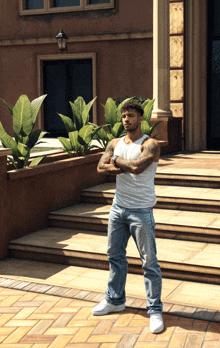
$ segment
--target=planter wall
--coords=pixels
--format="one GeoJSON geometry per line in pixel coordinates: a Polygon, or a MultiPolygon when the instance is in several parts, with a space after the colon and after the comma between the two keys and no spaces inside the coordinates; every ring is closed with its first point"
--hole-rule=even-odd
{"type": "Polygon", "coordinates": [[[161,143],[161,155],[179,151],[183,150],[182,149],[182,118],[180,117],[170,117],[168,118],[151,118],[151,126],[152,126],[159,121],[163,120],[162,121],[154,130],[152,136],[155,136],[159,141],[163,143],[162,145],[161,143]]]}
{"type": "Polygon", "coordinates": [[[79,203],[82,189],[104,182],[106,177],[97,173],[97,165],[102,153],[95,153],[82,157],[70,158],[40,165],[36,167],[14,170],[7,172],[6,155],[2,156],[0,151],[0,158],[2,162],[3,173],[1,179],[2,183],[1,190],[7,198],[7,202],[1,198],[1,204],[4,209],[4,215],[2,212],[0,221],[4,232],[0,236],[0,259],[7,257],[9,241],[20,237],[49,226],[49,222],[47,218],[48,212],[79,203]]]}

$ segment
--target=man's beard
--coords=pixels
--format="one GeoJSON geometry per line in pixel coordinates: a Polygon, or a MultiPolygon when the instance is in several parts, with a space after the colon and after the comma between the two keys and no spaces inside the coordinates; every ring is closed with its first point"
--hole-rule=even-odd
{"type": "Polygon", "coordinates": [[[132,132],[136,130],[138,128],[139,124],[135,124],[137,125],[132,125],[134,126],[126,131],[131,132],[132,132]]]}

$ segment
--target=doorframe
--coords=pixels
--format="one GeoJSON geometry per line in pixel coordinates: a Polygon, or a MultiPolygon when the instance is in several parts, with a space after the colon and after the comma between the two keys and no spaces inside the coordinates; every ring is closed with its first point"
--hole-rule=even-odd
{"type": "Polygon", "coordinates": [[[210,116],[209,114],[211,102],[211,96],[212,90],[211,92],[212,78],[212,54],[213,42],[217,40],[219,41],[220,39],[220,35],[215,35],[212,31],[213,27],[212,24],[214,7],[213,9],[214,1],[212,0],[208,5],[207,11],[208,21],[208,28],[207,32],[208,38],[207,43],[208,41],[207,48],[207,100],[207,106],[208,104],[207,111],[207,149],[210,151],[217,151],[215,143],[213,144],[212,140],[214,140],[211,136],[212,126],[211,114],[210,116]]]}
{"type": "MultiPolygon", "coordinates": [[[[52,60],[56,61],[61,60],[69,60],[88,59],[92,59],[92,81],[93,97],[94,99],[97,95],[97,53],[95,52],[90,52],[86,53],[77,53],[65,55],[58,54],[54,55],[38,55],[37,57],[38,83],[38,94],[40,97],[43,93],[43,61],[48,60],[52,60]]],[[[37,125],[39,129],[44,129],[44,115],[42,109],[41,111],[40,109],[38,118],[37,125]]],[[[93,123],[97,124],[97,98],[93,104],[93,123]]]]}
{"type": "Polygon", "coordinates": [[[186,32],[185,39],[185,117],[185,150],[195,150],[193,151],[204,150],[207,148],[207,0],[193,0],[189,1],[185,1],[185,28],[186,32]]]}

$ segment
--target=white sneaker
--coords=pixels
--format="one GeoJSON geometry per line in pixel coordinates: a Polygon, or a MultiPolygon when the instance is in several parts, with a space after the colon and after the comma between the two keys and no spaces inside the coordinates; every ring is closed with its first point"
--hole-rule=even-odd
{"type": "Polygon", "coordinates": [[[153,313],[151,314],[150,315],[150,331],[153,333],[157,333],[161,332],[164,328],[164,325],[161,313],[153,313]]]}
{"type": "Polygon", "coordinates": [[[92,314],[95,315],[105,315],[111,312],[116,312],[123,311],[125,308],[125,304],[119,305],[116,306],[106,301],[108,300],[104,299],[99,303],[99,304],[92,309],[92,314]]]}

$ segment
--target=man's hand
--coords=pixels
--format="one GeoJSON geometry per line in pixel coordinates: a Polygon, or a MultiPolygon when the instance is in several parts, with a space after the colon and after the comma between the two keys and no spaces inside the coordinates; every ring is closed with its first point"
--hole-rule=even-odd
{"type": "Polygon", "coordinates": [[[120,157],[117,157],[115,164],[124,171],[136,174],[140,174],[141,173],[150,166],[153,162],[157,162],[159,161],[160,153],[160,147],[158,141],[152,138],[148,138],[142,145],[141,148],[142,152],[139,157],[135,160],[127,160],[120,157]]]}
{"type": "Polygon", "coordinates": [[[98,164],[97,169],[98,173],[101,173],[111,175],[115,175],[120,174],[124,171],[122,169],[118,168],[117,168],[110,162],[112,157],[114,153],[114,149],[119,139],[113,139],[113,140],[109,142],[106,148],[105,152],[102,156],[98,164]]]}

